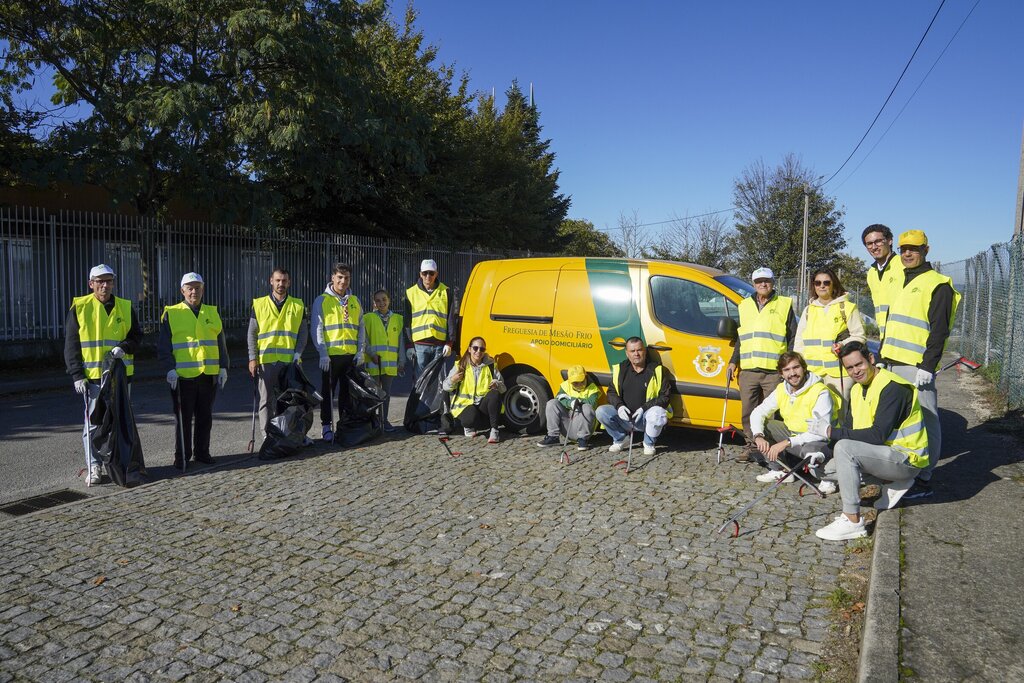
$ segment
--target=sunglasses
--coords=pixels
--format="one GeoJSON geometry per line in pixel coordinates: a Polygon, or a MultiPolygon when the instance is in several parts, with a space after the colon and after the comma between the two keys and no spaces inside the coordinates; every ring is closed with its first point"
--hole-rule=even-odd
{"type": "Polygon", "coordinates": [[[773,281],[770,279],[758,279],[753,281],[755,285],[762,284],[769,284],[773,281]]]}
{"type": "Polygon", "coordinates": [[[829,286],[832,284],[830,280],[816,280],[812,283],[816,286],[820,287],[825,286],[829,286]]]}
{"type": "Polygon", "coordinates": [[[436,275],[436,271],[421,271],[421,274],[424,275],[432,276],[436,275]]]}
{"type": "Polygon", "coordinates": [[[486,351],[486,347],[484,346],[475,345],[471,345],[470,348],[473,351],[478,352],[482,352],[486,351]]]}

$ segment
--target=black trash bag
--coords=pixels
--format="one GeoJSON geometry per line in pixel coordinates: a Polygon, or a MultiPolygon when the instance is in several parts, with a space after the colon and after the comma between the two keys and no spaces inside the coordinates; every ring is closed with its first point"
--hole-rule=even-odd
{"type": "Polygon", "coordinates": [[[104,464],[113,483],[126,488],[142,484],[145,467],[143,452],[130,399],[126,367],[122,359],[115,359],[108,354],[104,359],[99,397],[90,420],[98,428],[93,432],[92,443],[93,455],[104,464]]]}
{"type": "Polygon", "coordinates": [[[349,392],[348,405],[343,408],[339,406],[340,418],[336,426],[334,443],[349,448],[362,444],[380,435],[382,431],[380,409],[387,396],[376,380],[362,368],[353,365],[348,372],[349,392]]]}
{"type": "Polygon", "coordinates": [[[276,416],[269,420],[266,436],[260,449],[258,457],[262,460],[278,459],[294,455],[303,447],[306,436],[314,421],[314,411],[321,403],[321,395],[307,377],[299,363],[293,362],[278,375],[278,397],[275,403],[276,416]]]}
{"type": "Polygon", "coordinates": [[[416,434],[423,434],[438,430],[441,426],[441,416],[446,410],[446,398],[443,386],[444,356],[439,356],[426,365],[413,387],[407,402],[403,423],[405,428],[409,431],[416,434]]]}

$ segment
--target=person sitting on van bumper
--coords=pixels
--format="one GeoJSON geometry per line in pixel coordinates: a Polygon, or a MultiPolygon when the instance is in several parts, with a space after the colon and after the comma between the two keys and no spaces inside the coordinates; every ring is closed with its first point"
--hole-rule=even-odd
{"type": "Polygon", "coordinates": [[[588,441],[593,432],[596,416],[595,410],[600,391],[595,383],[587,381],[586,371],[582,365],[574,365],[568,369],[566,381],[561,384],[558,395],[547,402],[545,409],[547,429],[547,435],[538,445],[543,447],[560,445],[560,434],[565,434],[568,440],[576,440],[578,450],[587,450],[588,441]]]}
{"type": "Polygon", "coordinates": [[[608,405],[599,406],[595,415],[614,441],[609,452],[619,452],[628,442],[631,432],[643,432],[644,455],[655,454],[655,442],[671,416],[670,397],[672,378],[660,363],[648,362],[646,347],[640,337],[632,337],[626,341],[626,359],[614,369],[612,384],[607,393],[608,405]]]}
{"type": "MultiPolygon", "coordinates": [[[[783,380],[751,414],[751,428],[754,433],[754,443],[759,453],[767,462],[768,471],[758,475],[756,480],[766,483],[778,481],[786,474],[779,464],[780,460],[788,467],[792,467],[805,457],[813,453],[821,453],[824,457],[820,463],[811,468],[810,473],[819,479],[824,476],[823,462],[832,455],[825,435],[807,429],[810,421],[831,423],[838,414],[838,399],[819,376],[807,370],[806,361],[798,352],[788,352],[781,355],[778,362],[779,372],[783,380]],[[778,411],[780,419],[768,419],[778,411]]],[[[823,481],[820,487],[825,493],[835,493],[835,482],[823,481]]]]}
{"type": "Polygon", "coordinates": [[[495,367],[493,358],[486,354],[486,341],[481,337],[474,337],[470,342],[467,351],[449,373],[442,384],[442,388],[451,394],[451,416],[461,424],[467,437],[474,437],[479,430],[490,429],[488,443],[499,443],[498,427],[502,405],[502,394],[506,389],[500,371],[495,367]]]}

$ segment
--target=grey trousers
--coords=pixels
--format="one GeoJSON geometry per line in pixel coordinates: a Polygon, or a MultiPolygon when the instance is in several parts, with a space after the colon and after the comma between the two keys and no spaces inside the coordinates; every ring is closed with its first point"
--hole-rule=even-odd
{"type": "MultiPolygon", "coordinates": [[[[937,410],[937,392],[935,378],[933,377],[932,381],[918,389],[919,402],[923,413],[923,422],[928,439],[929,459],[929,465],[920,471],[919,477],[924,481],[929,481],[941,454],[941,427],[937,410]]],[[[914,384],[918,368],[915,366],[895,365],[890,367],[890,370],[902,378],[914,384]]]]}
{"type": "Polygon", "coordinates": [[[392,375],[382,374],[373,376],[387,396],[382,406],[382,417],[385,422],[389,422],[388,417],[391,398],[391,387],[395,377],[392,375]]]}
{"type": "Polygon", "coordinates": [[[259,392],[259,424],[265,434],[269,424],[269,420],[276,416],[276,403],[279,393],[277,389],[279,376],[288,364],[281,361],[259,365],[257,369],[257,384],[259,392]]]}
{"type": "MultiPolygon", "coordinates": [[[[824,454],[827,462],[832,458],[832,450],[825,441],[816,441],[785,449],[782,455],[784,463],[787,467],[793,467],[809,454],[820,452],[824,454]]],[[[795,435],[782,421],[772,419],[765,422],[766,438],[772,445],[795,435]]],[[[824,476],[826,469],[823,465],[809,469],[811,475],[819,479],[824,476]]],[[[765,461],[769,468],[781,470],[777,463],[765,461]]]]}
{"type": "Polygon", "coordinates": [[[837,441],[834,449],[835,457],[834,461],[842,502],[843,512],[849,514],[860,514],[860,490],[862,473],[876,477],[884,482],[902,481],[913,478],[920,473],[921,469],[910,465],[907,455],[885,445],[874,445],[848,439],[837,441]]]}
{"type": "Polygon", "coordinates": [[[750,417],[754,409],[763,402],[766,397],[770,394],[781,381],[781,376],[777,371],[772,371],[749,369],[751,370],[740,370],[738,384],[741,397],[742,429],[748,446],[753,447],[753,435],[750,424],[750,417]]]}
{"type": "Polygon", "coordinates": [[[594,408],[589,403],[583,403],[582,412],[573,413],[570,417],[570,411],[560,404],[557,399],[552,399],[547,402],[545,410],[547,425],[547,435],[557,437],[562,433],[566,434],[567,439],[574,440],[581,438],[589,438],[593,431],[594,422],[596,417],[594,408]]]}

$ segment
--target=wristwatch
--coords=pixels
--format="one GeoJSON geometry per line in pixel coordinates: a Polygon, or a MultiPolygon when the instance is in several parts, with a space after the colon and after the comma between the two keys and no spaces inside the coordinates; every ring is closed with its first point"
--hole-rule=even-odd
{"type": "Polygon", "coordinates": [[[764,438],[764,434],[762,433],[758,433],[753,435],[753,439],[755,440],[758,438],[764,438]]]}

